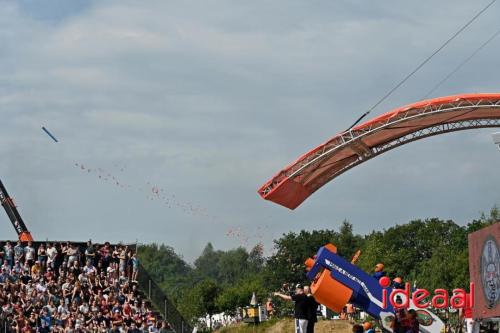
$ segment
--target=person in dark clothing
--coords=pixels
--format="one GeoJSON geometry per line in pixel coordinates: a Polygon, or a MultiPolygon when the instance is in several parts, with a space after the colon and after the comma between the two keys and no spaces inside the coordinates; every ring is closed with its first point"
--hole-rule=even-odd
{"type": "Polygon", "coordinates": [[[293,301],[295,304],[294,308],[295,326],[295,333],[307,333],[307,329],[309,314],[309,298],[305,295],[303,286],[297,283],[296,289],[296,293],[292,296],[279,293],[280,292],[275,292],[274,295],[281,298],[285,300],[293,301]]]}
{"type": "MultiPolygon", "coordinates": [[[[394,333],[406,333],[405,328],[403,325],[407,317],[407,312],[405,308],[399,308],[395,310],[395,316],[391,325],[391,329],[392,328],[394,333]]],[[[400,296],[398,295],[395,300],[397,304],[402,304],[402,300],[400,296]]]]}
{"type": "Polygon", "coordinates": [[[393,279],[392,284],[393,289],[404,289],[404,285],[401,277],[397,277],[393,279]]]}
{"type": "Polygon", "coordinates": [[[314,333],[314,328],[315,324],[317,321],[317,310],[319,305],[312,294],[309,286],[305,286],[304,289],[304,293],[307,295],[309,303],[308,304],[308,321],[306,333],[314,333]]]}
{"type": "Polygon", "coordinates": [[[405,328],[405,333],[419,333],[419,323],[417,319],[417,314],[415,310],[414,309],[410,309],[407,313],[407,317],[403,327],[405,328]]]}
{"type": "Polygon", "coordinates": [[[372,275],[375,279],[379,280],[383,277],[386,276],[386,272],[384,270],[384,264],[382,263],[378,263],[375,267],[374,272],[372,275]]]}
{"type": "Polygon", "coordinates": [[[359,324],[355,324],[354,326],[353,324],[352,331],[354,333],[363,333],[364,331],[364,330],[363,326],[359,324]]]}

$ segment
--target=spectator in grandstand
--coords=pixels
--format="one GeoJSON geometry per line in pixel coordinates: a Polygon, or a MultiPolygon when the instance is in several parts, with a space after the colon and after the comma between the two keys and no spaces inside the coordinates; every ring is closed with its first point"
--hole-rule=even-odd
{"type": "Polygon", "coordinates": [[[67,247],[66,253],[68,257],[67,266],[68,268],[73,266],[73,267],[78,267],[78,264],[75,265],[76,262],[77,264],[79,259],[79,249],[72,243],[70,243],[68,249],[67,247]]]}
{"type": "Polygon", "coordinates": [[[33,246],[31,240],[24,249],[24,253],[25,263],[29,265],[30,267],[34,264],[35,258],[35,250],[33,246]]]}
{"type": "Polygon", "coordinates": [[[10,275],[7,272],[7,268],[4,266],[2,266],[0,273],[0,283],[4,283],[8,280],[10,275]]]}
{"type": "Polygon", "coordinates": [[[52,270],[56,269],[56,261],[58,253],[58,251],[56,247],[51,243],[48,243],[47,248],[47,267],[51,268],[52,270]]]}
{"type": "Polygon", "coordinates": [[[112,250],[111,249],[109,242],[107,242],[100,248],[101,264],[104,269],[107,269],[110,263],[111,255],[112,250]]]}
{"type": "Polygon", "coordinates": [[[39,330],[37,330],[41,333],[46,333],[50,332],[51,327],[52,317],[47,307],[43,307],[41,313],[39,317],[40,321],[39,330]]]}
{"type": "Polygon", "coordinates": [[[118,248],[118,246],[114,246],[110,248],[112,249],[111,253],[111,262],[113,265],[114,269],[118,271],[119,257],[120,252],[118,248]]]}
{"type": "Polygon", "coordinates": [[[91,241],[89,240],[87,243],[87,247],[85,251],[85,255],[87,262],[90,260],[91,264],[94,265],[96,253],[95,254],[95,249],[91,241]]]}
{"type": "Polygon", "coordinates": [[[127,333],[141,333],[141,332],[136,326],[135,322],[132,322],[130,326],[127,331],[127,333]]]}
{"type": "Polygon", "coordinates": [[[46,249],[43,243],[38,248],[37,255],[37,259],[39,262],[43,273],[45,271],[47,263],[47,258],[48,260],[46,249]]]}
{"type": "Polygon", "coordinates": [[[16,245],[14,248],[14,259],[15,261],[24,262],[24,249],[21,243],[22,242],[18,240],[16,245]]]}
{"type": "Polygon", "coordinates": [[[7,241],[4,247],[4,259],[7,263],[9,267],[12,267],[14,263],[14,250],[10,242],[11,241],[7,241]]]}
{"type": "Polygon", "coordinates": [[[127,275],[132,282],[133,264],[132,258],[133,252],[129,248],[127,252],[126,265],[126,269],[127,275]]]}
{"type": "Polygon", "coordinates": [[[67,267],[68,257],[67,252],[69,248],[69,242],[65,242],[67,243],[61,243],[59,244],[60,250],[60,255],[61,253],[60,259],[58,263],[58,268],[61,268],[61,266],[67,267]]]}
{"type": "Polygon", "coordinates": [[[16,273],[17,274],[19,275],[17,276],[21,276],[21,275],[23,271],[23,267],[21,265],[19,260],[15,260],[14,267],[13,265],[12,271],[16,273]]]}
{"type": "Polygon", "coordinates": [[[83,269],[83,273],[86,275],[91,275],[91,273],[93,277],[96,272],[96,268],[93,266],[92,262],[94,261],[91,259],[87,259],[87,261],[86,265],[83,269]]]}
{"type": "Polygon", "coordinates": [[[31,274],[32,278],[39,278],[42,272],[42,268],[39,260],[36,260],[34,265],[32,266],[31,270],[31,274]]]}
{"type": "Polygon", "coordinates": [[[138,257],[136,253],[132,253],[131,256],[132,270],[131,281],[137,282],[137,278],[139,265],[139,261],[138,257]]]}
{"type": "Polygon", "coordinates": [[[166,333],[171,332],[171,328],[170,327],[166,321],[162,321],[161,324],[161,326],[159,330],[159,333],[166,333]]]}
{"type": "Polygon", "coordinates": [[[122,247],[121,246],[118,250],[119,254],[118,256],[119,260],[119,270],[120,274],[126,271],[127,264],[128,258],[128,247],[126,246],[122,247]]]}

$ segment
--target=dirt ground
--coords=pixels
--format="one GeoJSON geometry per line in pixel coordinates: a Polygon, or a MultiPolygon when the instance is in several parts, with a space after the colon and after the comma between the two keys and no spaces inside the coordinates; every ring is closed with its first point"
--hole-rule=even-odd
{"type": "MultiPolygon", "coordinates": [[[[294,333],[294,329],[293,320],[289,319],[285,319],[275,322],[262,324],[254,326],[252,325],[241,323],[233,326],[220,329],[217,333],[288,333],[294,333]]],[[[352,326],[349,322],[341,320],[321,320],[316,324],[315,333],[352,333],[352,326]]]]}

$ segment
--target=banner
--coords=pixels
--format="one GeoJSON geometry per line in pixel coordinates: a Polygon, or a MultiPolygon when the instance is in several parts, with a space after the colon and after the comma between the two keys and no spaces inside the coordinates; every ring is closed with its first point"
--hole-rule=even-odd
{"type": "Polygon", "coordinates": [[[494,317],[500,317],[500,222],[470,234],[468,239],[469,253],[469,269],[471,282],[475,283],[475,302],[473,310],[473,317],[476,319],[486,319],[494,317]]]}

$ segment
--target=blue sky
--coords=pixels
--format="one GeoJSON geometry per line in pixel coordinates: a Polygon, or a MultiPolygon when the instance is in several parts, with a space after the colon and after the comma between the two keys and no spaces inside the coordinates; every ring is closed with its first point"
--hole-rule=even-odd
{"type": "MultiPolygon", "coordinates": [[[[209,240],[219,249],[262,242],[269,252],[274,238],[289,230],[335,228],[346,218],[353,223],[356,232],[365,233],[417,218],[440,216],[463,224],[500,202],[499,155],[491,141],[490,130],[467,131],[424,140],[399,148],[351,170],[317,192],[294,212],[260,199],[255,191],[274,173],[300,155],[344,129],[476,13],[489,1],[391,1],[381,2],[351,1],[93,1],[0,1],[0,113],[2,117],[0,177],[20,206],[21,213],[36,239],[86,239],[134,242],[162,242],[170,245],[191,261],[209,240]],[[61,141],[57,145],[41,131],[44,125],[61,141]]],[[[398,106],[415,102],[499,28],[500,4],[495,4],[421,71],[372,113],[372,117],[398,106]]],[[[500,39],[494,41],[437,91],[434,96],[478,92],[498,92],[500,39]]],[[[16,238],[6,216],[0,215],[0,238],[16,238]]]]}

